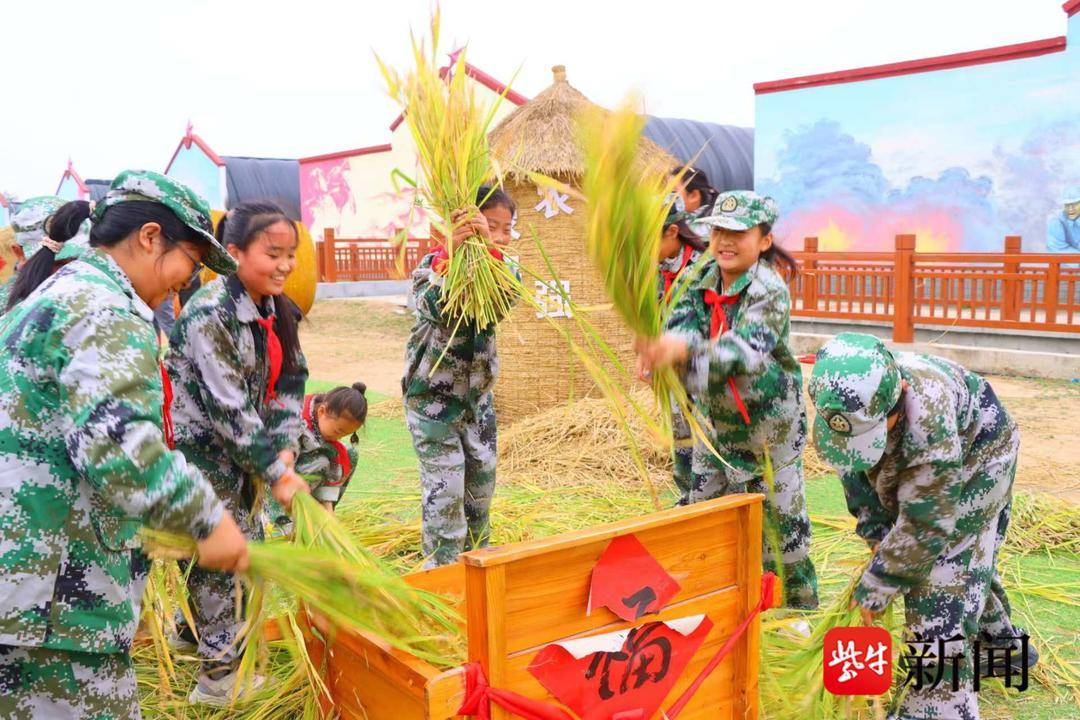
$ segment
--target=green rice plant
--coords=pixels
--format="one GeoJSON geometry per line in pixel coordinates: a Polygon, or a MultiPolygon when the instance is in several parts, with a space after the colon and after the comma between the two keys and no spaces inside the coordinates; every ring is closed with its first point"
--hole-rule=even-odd
{"type": "MultiPolygon", "coordinates": [[[[586,251],[601,275],[605,289],[615,309],[636,337],[647,340],[659,337],[664,330],[669,314],[689,285],[689,276],[674,287],[670,298],[662,302],[657,289],[660,236],[677,178],[670,176],[666,166],[658,164],[644,165],[639,153],[645,119],[629,101],[613,112],[594,109],[584,112],[579,121],[579,132],[584,155],[582,190],[586,204],[586,251]]],[[[671,442],[671,405],[672,399],[688,421],[694,439],[712,452],[722,463],[727,464],[713,446],[707,421],[690,400],[675,368],[653,368],[651,383],[660,418],[658,437],[669,446],[671,442]]],[[[584,363],[605,392],[618,392],[617,384],[598,377],[596,364],[584,363]]],[[[617,405],[628,402],[626,394],[621,392],[617,405]]]]}
{"type": "MultiPolygon", "coordinates": [[[[430,44],[413,36],[411,42],[414,65],[408,73],[398,72],[376,58],[391,97],[400,104],[417,151],[418,161],[422,175],[419,185],[424,202],[442,219],[436,224],[447,239],[479,212],[475,205],[480,187],[500,175],[490,155],[487,136],[503,96],[486,108],[467,82],[464,51],[460,52],[448,73],[438,69],[438,51],[440,32],[440,12],[436,7],[430,22],[430,44]],[[454,216],[459,209],[467,211],[462,217],[454,216]]],[[[447,242],[448,262],[442,293],[445,312],[459,324],[465,322],[482,329],[499,322],[508,314],[520,294],[515,275],[505,262],[493,256],[487,243],[479,237],[471,237],[456,248],[447,242]]]]}

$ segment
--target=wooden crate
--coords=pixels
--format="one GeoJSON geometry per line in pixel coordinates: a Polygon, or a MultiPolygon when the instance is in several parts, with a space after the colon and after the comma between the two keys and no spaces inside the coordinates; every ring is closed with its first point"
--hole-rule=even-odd
{"type": "MultiPolygon", "coordinates": [[[[553,537],[470,552],[457,564],[406,576],[412,585],[446,594],[458,607],[466,623],[469,660],[480,662],[492,686],[559,705],[526,669],[532,659],[546,644],[624,629],[646,622],[706,614],[715,624],[661,707],[666,709],[685,689],[759,601],[761,586],[761,495],[732,496],[553,537]],[[590,576],[597,559],[613,538],[633,533],[682,588],[660,613],[627,623],[602,606],[586,616],[590,576]]],[[[374,720],[446,720],[453,717],[464,696],[464,673],[460,667],[444,671],[388,645],[378,637],[361,633],[337,633],[328,650],[314,637],[309,644],[314,657],[325,662],[328,684],[341,717],[374,720]]],[[[685,720],[757,717],[758,622],[754,621],[740,642],[708,678],[679,717],[685,720]]],[[[510,716],[493,705],[494,720],[507,720],[510,716]]]]}

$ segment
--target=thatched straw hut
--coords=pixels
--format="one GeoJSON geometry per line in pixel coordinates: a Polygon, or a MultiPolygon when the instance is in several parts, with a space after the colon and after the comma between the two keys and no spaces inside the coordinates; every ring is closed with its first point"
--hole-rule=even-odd
{"type": "MultiPolygon", "coordinates": [[[[583,157],[574,120],[582,110],[594,105],[567,82],[565,66],[553,67],[554,84],[502,120],[489,134],[493,154],[509,169],[505,188],[517,204],[517,230],[521,235],[510,252],[519,256],[522,266],[545,279],[522,278],[540,297],[549,296],[548,314],[579,338],[576,321],[563,315],[558,295],[545,291],[544,282],[554,282],[533,236],[539,241],[576,307],[587,309],[590,322],[626,363],[632,363],[632,336],[610,306],[599,277],[584,252],[585,214],[580,200],[539,188],[528,176],[529,172],[541,173],[578,188],[583,170],[583,157]]],[[[574,360],[562,335],[531,307],[521,304],[501,327],[499,336],[500,376],[496,389],[496,402],[501,421],[517,419],[576,398],[599,394],[587,374],[574,360]]],[[[642,161],[676,165],[676,161],[647,139],[642,139],[642,161]]]]}

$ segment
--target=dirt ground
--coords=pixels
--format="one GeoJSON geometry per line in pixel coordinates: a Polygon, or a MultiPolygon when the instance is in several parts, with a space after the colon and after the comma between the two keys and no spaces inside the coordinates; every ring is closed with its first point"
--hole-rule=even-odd
{"type": "MultiPolygon", "coordinates": [[[[301,340],[314,379],[341,382],[365,381],[372,390],[386,395],[399,396],[404,350],[412,320],[403,307],[379,298],[318,301],[301,327],[301,340]]],[[[1021,455],[1017,483],[1019,487],[1046,492],[1075,503],[1080,501],[1080,384],[1024,378],[989,376],[993,388],[1021,428],[1021,455]]]]}

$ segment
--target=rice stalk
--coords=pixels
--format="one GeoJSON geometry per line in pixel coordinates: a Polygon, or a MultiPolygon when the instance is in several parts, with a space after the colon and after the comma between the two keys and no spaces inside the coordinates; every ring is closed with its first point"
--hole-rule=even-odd
{"type": "MultiPolygon", "coordinates": [[[[440,11],[436,6],[430,22],[430,42],[411,36],[413,68],[404,73],[392,69],[376,57],[389,94],[400,105],[417,150],[418,162],[422,175],[419,186],[424,201],[441,219],[438,224],[445,238],[451,238],[455,230],[479,212],[476,206],[478,192],[483,184],[500,175],[490,156],[487,135],[503,96],[486,108],[477,97],[467,79],[464,50],[459,52],[452,67],[445,73],[438,68],[438,52],[440,32],[440,11]],[[467,210],[467,216],[452,220],[454,211],[467,210]]],[[[507,316],[520,294],[515,275],[505,262],[492,256],[489,245],[481,238],[473,236],[457,247],[447,244],[449,262],[442,291],[444,310],[451,319],[483,329],[497,323],[507,316]]]]}
{"type": "MultiPolygon", "coordinates": [[[[416,594],[395,575],[377,565],[361,565],[352,558],[340,556],[325,546],[304,546],[277,540],[249,543],[249,567],[245,578],[256,587],[263,583],[271,584],[299,600],[338,627],[376,633],[393,646],[435,664],[447,662],[439,643],[443,636],[434,632],[432,623],[444,627],[447,622],[443,610],[430,601],[421,602],[416,594]]],[[[145,550],[152,556],[173,553],[194,553],[195,544],[191,537],[145,528],[141,531],[145,550]]],[[[249,614],[248,633],[255,627],[249,614]]],[[[456,631],[455,625],[445,633],[456,631]]]]}

